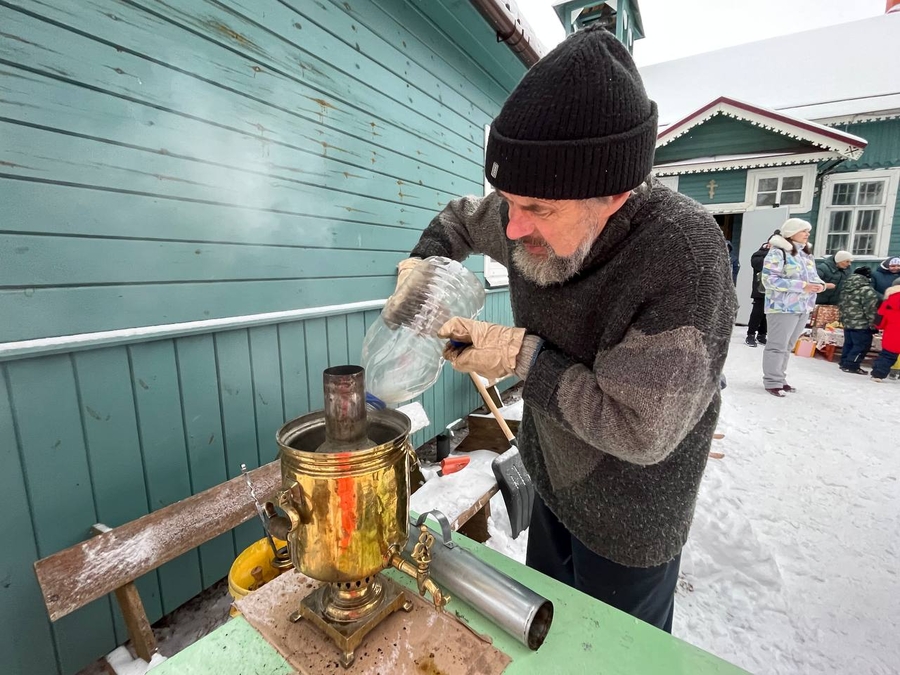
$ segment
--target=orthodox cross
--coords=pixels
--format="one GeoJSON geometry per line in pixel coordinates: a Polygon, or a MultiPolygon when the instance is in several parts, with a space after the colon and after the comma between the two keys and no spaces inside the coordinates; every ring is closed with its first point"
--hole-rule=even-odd
{"type": "Polygon", "coordinates": [[[715,197],[715,193],[717,186],[718,188],[718,183],[713,179],[708,182],[706,186],[708,189],[709,194],[709,198],[712,199],[715,197]]]}

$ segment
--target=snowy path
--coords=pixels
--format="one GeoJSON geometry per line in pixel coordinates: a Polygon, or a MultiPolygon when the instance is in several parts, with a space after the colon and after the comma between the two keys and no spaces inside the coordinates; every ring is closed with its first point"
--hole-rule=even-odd
{"type": "Polygon", "coordinates": [[[727,438],[714,444],[727,457],[709,462],[682,568],[684,578],[679,590],[675,634],[755,673],[822,673],[876,675],[900,672],[900,579],[898,575],[900,544],[900,382],[871,383],[868,378],[839,372],[837,365],[820,359],[791,358],[788,381],[800,391],[780,401],[764,392],[761,385],[761,350],[744,347],[740,332],[735,335],[726,367],[728,379],[720,425],[727,438]]]}

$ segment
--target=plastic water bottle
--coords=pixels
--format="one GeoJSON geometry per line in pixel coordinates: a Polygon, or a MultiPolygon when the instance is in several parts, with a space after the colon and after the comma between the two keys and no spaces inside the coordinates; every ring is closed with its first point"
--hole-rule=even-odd
{"type": "Polygon", "coordinates": [[[446,340],[439,338],[436,333],[445,322],[453,317],[475,318],[484,306],[485,292],[479,280],[459,262],[443,257],[436,256],[425,259],[414,268],[386,304],[380,316],[367,331],[362,350],[362,364],[366,372],[366,388],[368,393],[387,403],[401,403],[416,397],[434,384],[439,377],[444,360],[442,354],[446,340]]]}

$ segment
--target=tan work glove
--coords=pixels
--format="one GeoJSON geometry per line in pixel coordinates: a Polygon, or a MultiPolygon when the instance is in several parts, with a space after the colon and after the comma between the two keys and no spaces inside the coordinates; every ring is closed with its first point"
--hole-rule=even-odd
{"type": "Polygon", "coordinates": [[[398,274],[395,290],[399,289],[401,285],[406,278],[419,263],[422,262],[422,258],[413,257],[402,260],[397,264],[398,274]]]}
{"type": "Polygon", "coordinates": [[[443,355],[459,372],[474,372],[489,379],[499,379],[516,373],[517,359],[526,336],[526,329],[510,327],[458,317],[454,317],[442,326],[438,332],[439,337],[468,345],[463,347],[456,347],[448,343],[443,355]]]}

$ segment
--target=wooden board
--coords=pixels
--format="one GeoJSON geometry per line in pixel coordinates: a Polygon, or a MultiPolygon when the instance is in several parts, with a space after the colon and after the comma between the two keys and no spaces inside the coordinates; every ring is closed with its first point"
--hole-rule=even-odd
{"type": "Polygon", "coordinates": [[[337,646],[308,622],[291,623],[287,617],[300,606],[301,601],[321,583],[294,571],[284,574],[234,604],[242,614],[288,661],[300,675],[324,675],[335,673],[350,675],[375,675],[380,672],[395,675],[421,675],[425,673],[452,675],[499,675],[510,661],[509,656],[494,648],[489,638],[478,635],[465,626],[451,611],[437,612],[431,603],[412,593],[406,593],[414,605],[411,613],[395,612],[375,627],[356,650],[356,659],[348,668],[342,669],[338,660],[340,652],[337,646]]]}
{"type": "MultiPolygon", "coordinates": [[[[35,562],[35,569],[51,620],[55,621],[90,602],[143,575],[161,564],[197,547],[202,542],[227,531],[257,515],[244,479],[241,475],[223,484],[35,562]]],[[[260,500],[270,499],[281,484],[280,464],[273,462],[249,473],[260,500]]]]}
{"type": "MultiPolygon", "coordinates": [[[[468,434],[456,449],[462,452],[468,452],[481,449],[492,450],[499,453],[505,452],[509,447],[509,442],[504,435],[493,416],[487,417],[469,415],[466,419],[468,427],[468,434]]],[[[519,420],[506,420],[513,434],[517,434],[519,426],[519,420]]]]}

